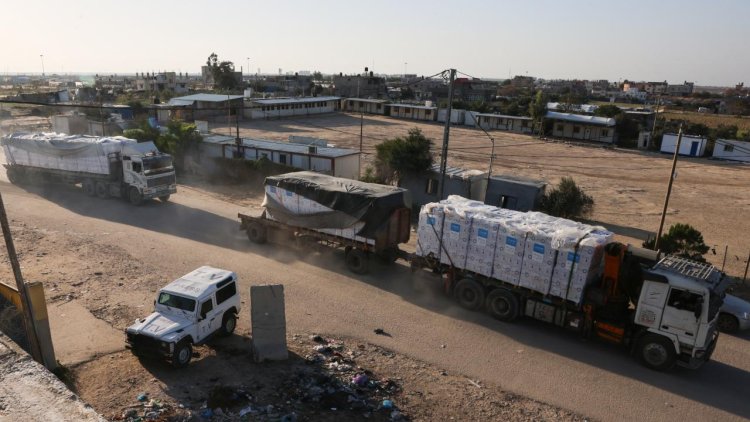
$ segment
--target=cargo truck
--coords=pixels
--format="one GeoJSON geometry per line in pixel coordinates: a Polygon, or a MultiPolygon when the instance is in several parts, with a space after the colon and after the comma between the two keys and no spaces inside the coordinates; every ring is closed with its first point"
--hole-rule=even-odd
{"type": "Polygon", "coordinates": [[[656,252],[614,242],[612,234],[601,227],[594,227],[533,212],[523,213],[499,209],[452,195],[446,200],[422,207],[417,230],[417,252],[409,257],[413,267],[430,269],[442,275],[446,291],[451,293],[460,305],[470,310],[483,310],[496,319],[510,322],[523,315],[577,332],[586,337],[594,337],[625,346],[647,367],[665,371],[676,364],[695,369],[710,359],[718,338],[717,322],[728,280],[711,265],[671,256],[659,260],[656,252]]]}
{"type": "Polygon", "coordinates": [[[411,200],[407,190],[395,187],[361,182],[312,172],[295,172],[266,178],[265,184],[264,211],[259,215],[239,214],[241,229],[246,231],[249,240],[255,243],[271,242],[294,246],[305,251],[319,246],[344,248],[346,265],[351,271],[361,274],[368,272],[370,256],[375,256],[386,262],[395,261],[400,255],[398,244],[408,242],[411,228],[411,200]]]}
{"type": "Polygon", "coordinates": [[[6,158],[5,166],[9,181],[14,184],[29,183],[43,184],[50,183],[80,184],[87,195],[103,198],[113,197],[124,198],[136,206],[146,200],[157,198],[165,202],[176,190],[176,178],[171,156],[159,151],[153,142],[142,142],[122,137],[103,137],[46,133],[14,133],[0,139],[6,158]]]}

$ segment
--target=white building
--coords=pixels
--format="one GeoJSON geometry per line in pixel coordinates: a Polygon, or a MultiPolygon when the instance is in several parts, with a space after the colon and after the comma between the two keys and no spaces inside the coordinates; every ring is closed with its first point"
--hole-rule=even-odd
{"type": "Polygon", "coordinates": [[[714,146],[713,153],[713,158],[750,163],[750,142],[735,140],[717,139],[714,146]]]}
{"type": "Polygon", "coordinates": [[[473,114],[477,120],[477,126],[478,126],[486,130],[502,130],[520,133],[532,133],[532,117],[516,116],[482,113],[473,114]]]}
{"type": "Polygon", "coordinates": [[[278,98],[266,99],[246,99],[245,117],[253,119],[267,119],[328,113],[331,113],[339,108],[340,97],[327,96],[325,97],[278,98]]]}
{"type": "MultiPolygon", "coordinates": [[[[296,143],[289,142],[242,138],[240,147],[239,156],[248,160],[268,159],[269,161],[303,170],[309,170],[344,178],[358,179],[360,174],[360,154],[357,150],[296,143]]],[[[204,156],[211,157],[236,158],[238,153],[237,149],[236,138],[223,135],[212,135],[204,138],[202,148],[204,156]]]]}
{"type": "Polygon", "coordinates": [[[387,106],[388,100],[378,99],[347,98],[346,98],[342,100],[342,109],[343,111],[360,113],[385,115],[387,111],[387,106]]]}
{"type": "MultiPolygon", "coordinates": [[[[451,108],[451,118],[450,120],[452,124],[457,124],[461,125],[465,124],[466,114],[466,110],[460,109],[455,109],[451,108]]],[[[447,113],[447,109],[438,109],[437,121],[443,123],[446,121],[447,113]]]]}
{"type": "Polygon", "coordinates": [[[616,122],[614,118],[600,117],[548,111],[544,118],[553,121],[552,135],[555,137],[582,140],[587,140],[605,143],[613,143],[615,140],[615,128],[616,122]]]}
{"type": "MultiPolygon", "coordinates": [[[[683,133],[681,144],[680,143],[679,155],[699,157],[703,155],[705,151],[707,143],[707,137],[684,135],[683,133]]],[[[674,154],[677,143],[678,135],[676,134],[664,134],[662,140],[660,152],[674,154]]]]}
{"type": "Polygon", "coordinates": [[[390,114],[391,117],[403,118],[415,120],[428,121],[437,121],[437,107],[424,105],[426,106],[407,104],[389,104],[390,114]]]}

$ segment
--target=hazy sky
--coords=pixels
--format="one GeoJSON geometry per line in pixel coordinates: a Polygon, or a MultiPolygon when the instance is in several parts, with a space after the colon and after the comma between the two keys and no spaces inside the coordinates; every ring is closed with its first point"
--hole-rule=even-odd
{"type": "Polygon", "coordinates": [[[666,80],[671,82],[694,81],[699,85],[732,85],[741,81],[750,82],[750,0],[663,1],[481,0],[460,2],[405,0],[364,1],[236,0],[193,1],[139,0],[120,1],[100,0],[5,0],[0,10],[0,73],[42,72],[41,53],[46,73],[77,72],[122,73],[168,70],[198,73],[210,52],[216,52],[221,60],[230,60],[247,72],[247,57],[253,72],[271,73],[306,70],[328,73],[355,73],[367,66],[377,73],[430,75],[450,67],[474,76],[504,78],[511,74],[555,78],[666,80]]]}

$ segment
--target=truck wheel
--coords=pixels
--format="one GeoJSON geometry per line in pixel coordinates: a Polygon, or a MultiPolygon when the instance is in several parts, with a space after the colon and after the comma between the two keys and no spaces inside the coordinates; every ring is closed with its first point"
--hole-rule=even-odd
{"type": "Polygon", "coordinates": [[[488,314],[494,318],[503,321],[510,322],[515,320],[519,314],[519,303],[517,297],[511,291],[501,288],[497,288],[490,292],[485,301],[485,308],[488,314]]]}
{"type": "Polygon", "coordinates": [[[345,261],[347,266],[349,270],[356,274],[366,274],[369,270],[369,258],[366,252],[359,249],[351,249],[345,256],[345,261]]]}
{"type": "Polygon", "coordinates": [[[389,264],[393,263],[398,259],[399,253],[398,248],[394,247],[390,247],[381,251],[378,255],[381,261],[385,264],[389,264]]]}
{"type": "Polygon", "coordinates": [[[131,187],[128,192],[128,196],[129,202],[133,205],[139,205],[143,202],[143,198],[141,193],[139,192],[137,188],[133,187],[131,187]]]}
{"type": "Polygon", "coordinates": [[[720,313],[717,324],[719,331],[726,333],[733,334],[739,332],[739,323],[738,319],[734,316],[726,313],[720,313]]]}
{"type": "Polygon", "coordinates": [[[17,185],[21,183],[22,179],[22,175],[21,171],[15,168],[12,167],[7,170],[6,174],[10,183],[12,184],[16,184],[17,185]]]}
{"type": "Polygon", "coordinates": [[[652,334],[647,334],[638,342],[637,352],[640,360],[645,367],[659,371],[669,370],[676,362],[676,354],[674,346],[672,342],[663,336],[652,334]]]}
{"type": "Polygon", "coordinates": [[[470,310],[476,310],[482,307],[485,301],[485,293],[483,288],[477,281],[468,278],[464,278],[457,283],[454,289],[454,295],[458,303],[463,307],[470,310]]]}
{"type": "Polygon", "coordinates": [[[176,368],[182,368],[188,365],[192,357],[192,346],[189,341],[183,340],[176,345],[174,351],[172,359],[172,365],[176,368]]]}
{"type": "Polygon", "coordinates": [[[102,182],[97,182],[95,186],[96,194],[96,196],[102,199],[107,199],[109,196],[108,188],[106,184],[102,182]]]}
{"type": "Polygon", "coordinates": [[[83,191],[87,196],[91,196],[92,197],[96,195],[96,185],[94,181],[89,179],[87,179],[82,182],[82,187],[83,191]]]}
{"type": "Polygon", "coordinates": [[[258,244],[262,244],[266,243],[267,239],[267,235],[266,228],[259,222],[252,221],[247,224],[246,230],[248,238],[251,242],[258,244]]]}
{"type": "Polygon", "coordinates": [[[159,200],[162,202],[168,202],[170,198],[170,195],[168,194],[166,195],[159,196],[159,200]]]}
{"type": "Polygon", "coordinates": [[[222,324],[220,332],[220,335],[225,337],[231,335],[234,331],[236,327],[236,316],[231,311],[225,313],[223,317],[222,324]]]}

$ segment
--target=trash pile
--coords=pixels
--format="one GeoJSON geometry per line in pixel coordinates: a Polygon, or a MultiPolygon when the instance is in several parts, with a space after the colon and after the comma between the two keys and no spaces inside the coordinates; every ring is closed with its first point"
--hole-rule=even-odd
{"type": "Polygon", "coordinates": [[[160,421],[171,421],[188,420],[192,413],[186,409],[176,409],[166,403],[162,403],[160,400],[150,398],[148,393],[141,393],[136,396],[137,404],[129,406],[119,415],[111,420],[130,422],[160,421]]]}

